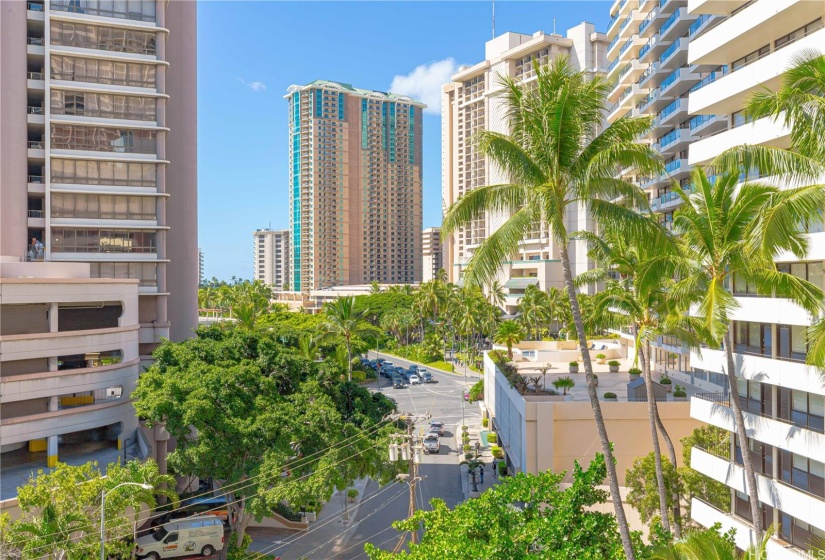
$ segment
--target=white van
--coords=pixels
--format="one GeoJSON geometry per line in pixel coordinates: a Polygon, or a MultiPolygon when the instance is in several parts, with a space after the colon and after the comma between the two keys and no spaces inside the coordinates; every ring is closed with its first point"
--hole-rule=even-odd
{"type": "Polygon", "coordinates": [[[136,544],[138,557],[154,560],[199,554],[203,556],[210,556],[224,547],[224,523],[219,517],[209,515],[185,518],[162,525],[151,534],[138,538],[136,544]]]}

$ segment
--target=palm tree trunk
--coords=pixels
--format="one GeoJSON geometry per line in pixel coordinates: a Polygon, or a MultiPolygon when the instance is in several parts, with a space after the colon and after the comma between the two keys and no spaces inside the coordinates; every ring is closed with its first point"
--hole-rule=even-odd
{"type": "Polygon", "coordinates": [[[643,373],[647,396],[647,405],[653,448],[657,484],[659,496],[660,514],[662,525],[665,531],[670,532],[671,530],[669,521],[667,501],[667,493],[664,480],[661,452],[657,431],[656,420],[656,401],[651,376],[650,365],[650,361],[648,341],[643,341],[637,336],[639,352],[641,359],[643,373]]]}
{"type": "Polygon", "coordinates": [[[594,382],[592,365],[586,339],[586,335],[580,310],[572,274],[566,240],[563,240],[560,244],[560,254],[565,286],[568,292],[573,318],[579,341],[587,382],[587,389],[594,415],[594,419],[605,459],[609,487],[624,551],[627,560],[635,560],[636,558],[632,543],[628,522],[623,507],[611,443],[608,437],[604,420],[594,382]]]}
{"type": "Polygon", "coordinates": [[[755,539],[756,544],[762,541],[763,535],[763,529],[754,468],[751,459],[738,389],[734,364],[732,338],[732,329],[729,324],[724,343],[727,365],[727,373],[730,389],[730,402],[734,415],[735,428],[741,451],[745,473],[755,539]]]}
{"type": "MultiPolygon", "coordinates": [[[[669,459],[675,470],[678,465],[674,446],[668,432],[660,418],[657,405],[655,408],[655,412],[657,427],[665,442],[667,449],[669,459]]],[[[674,489],[673,498],[674,537],[680,540],[682,533],[681,510],[680,501],[681,497],[677,489],[674,489]]]]}
{"type": "Polygon", "coordinates": [[[351,382],[352,380],[352,366],[351,347],[349,337],[347,337],[346,342],[348,358],[348,381],[351,382]]]}

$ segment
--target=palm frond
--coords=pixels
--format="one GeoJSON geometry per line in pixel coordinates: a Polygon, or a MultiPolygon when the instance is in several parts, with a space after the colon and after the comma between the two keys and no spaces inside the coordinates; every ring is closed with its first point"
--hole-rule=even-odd
{"type": "Polygon", "coordinates": [[[488,211],[507,211],[524,206],[526,194],[523,186],[507,184],[484,186],[474,189],[461,197],[452,205],[446,214],[442,226],[442,234],[446,235],[482,216],[488,211]]]}

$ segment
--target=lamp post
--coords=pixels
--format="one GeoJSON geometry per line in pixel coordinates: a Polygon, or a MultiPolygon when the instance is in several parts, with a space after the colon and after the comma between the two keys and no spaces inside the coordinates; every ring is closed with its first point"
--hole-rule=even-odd
{"type": "Polygon", "coordinates": [[[146,490],[152,490],[152,485],[130,482],[125,482],[116,486],[107,492],[101,490],[101,507],[100,530],[100,560],[105,560],[105,498],[110,494],[119,488],[125,486],[138,486],[146,490]]]}

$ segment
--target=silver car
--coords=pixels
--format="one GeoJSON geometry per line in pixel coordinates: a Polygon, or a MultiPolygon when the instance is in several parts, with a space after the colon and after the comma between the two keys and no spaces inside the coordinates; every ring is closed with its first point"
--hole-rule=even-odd
{"type": "Polygon", "coordinates": [[[424,453],[440,453],[440,439],[438,434],[434,432],[429,432],[424,438],[423,443],[424,453]]]}

